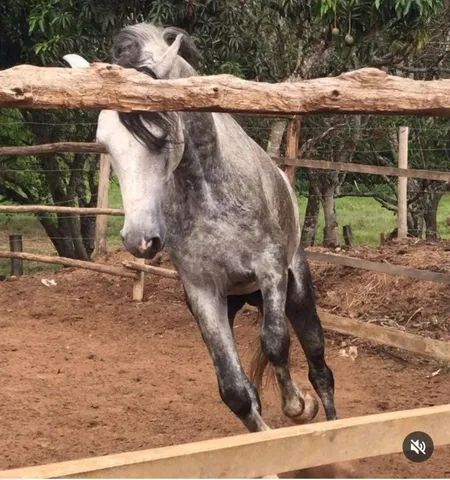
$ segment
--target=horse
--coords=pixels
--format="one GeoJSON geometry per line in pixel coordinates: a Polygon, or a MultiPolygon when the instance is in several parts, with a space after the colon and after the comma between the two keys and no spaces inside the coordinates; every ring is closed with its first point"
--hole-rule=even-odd
{"type": "MultiPolygon", "coordinates": [[[[300,227],[297,200],[287,178],[260,146],[250,138],[231,115],[223,113],[191,112],[121,112],[102,110],[98,118],[97,141],[106,147],[120,185],[125,215],[121,236],[126,249],[137,257],[151,259],[165,247],[181,278],[188,306],[199,327],[215,368],[221,398],[250,432],[269,429],[262,417],[258,389],[244,372],[235,343],[232,324],[237,313],[246,303],[258,307],[262,321],[260,326],[261,364],[268,362],[272,365],[281,394],[283,413],[296,423],[310,422],[316,415],[319,407],[315,397],[302,392],[291,378],[289,363],[290,334],[288,325],[289,321],[304,351],[308,363],[309,379],[321,401],[328,421],[336,418],[333,375],[325,360],[323,331],[316,309],[311,275],[305,253],[300,244],[300,227]]],[[[174,79],[196,75],[199,57],[192,38],[180,29],[141,23],[122,29],[113,40],[112,63],[135,69],[156,79],[174,79]]]]}

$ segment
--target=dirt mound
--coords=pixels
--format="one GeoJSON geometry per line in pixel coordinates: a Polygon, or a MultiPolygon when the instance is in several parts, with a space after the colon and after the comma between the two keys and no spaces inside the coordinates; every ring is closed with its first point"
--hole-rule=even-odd
{"type": "MultiPolygon", "coordinates": [[[[374,321],[381,324],[403,328],[414,333],[421,333],[431,337],[443,340],[450,340],[450,290],[448,285],[432,282],[427,282],[372,272],[348,267],[336,266],[320,262],[311,262],[312,270],[314,275],[319,305],[332,312],[351,317],[374,321]]],[[[385,262],[427,270],[446,272],[450,272],[450,247],[448,243],[433,245],[415,242],[406,242],[399,244],[384,245],[378,248],[362,247],[353,248],[345,252],[346,255],[378,262],[385,262]]],[[[316,251],[325,251],[322,249],[312,249],[316,251]]]]}

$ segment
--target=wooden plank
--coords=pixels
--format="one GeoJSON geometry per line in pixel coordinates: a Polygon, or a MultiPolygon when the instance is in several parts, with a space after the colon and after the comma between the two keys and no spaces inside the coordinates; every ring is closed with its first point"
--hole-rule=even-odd
{"type": "MultiPolygon", "coordinates": [[[[109,154],[101,154],[100,159],[100,164],[98,188],[97,201],[97,208],[101,209],[108,208],[109,200],[109,187],[110,183],[111,161],[109,154]]],[[[95,246],[92,258],[94,258],[106,255],[107,251],[107,239],[108,217],[107,215],[98,215],[96,219],[95,240],[95,246]]]]}
{"type": "MultiPolygon", "coordinates": [[[[397,196],[397,239],[406,239],[408,231],[407,222],[407,178],[402,176],[398,177],[397,196]]],[[[399,169],[408,169],[408,139],[409,131],[408,127],[400,127],[399,130],[398,153],[398,163],[399,169]]]]}
{"type": "MultiPolygon", "coordinates": [[[[299,149],[300,133],[300,116],[296,116],[290,120],[288,126],[286,136],[286,155],[288,159],[293,160],[297,158],[299,149]]],[[[296,179],[296,174],[297,166],[287,165],[285,171],[290,183],[294,188],[296,179]]]]}
{"type": "Polygon", "coordinates": [[[341,171],[359,173],[365,173],[384,176],[402,176],[412,178],[419,178],[446,182],[450,182],[450,172],[415,169],[402,169],[393,167],[389,167],[370,165],[351,163],[326,161],[322,160],[298,159],[293,162],[286,158],[274,159],[281,165],[294,165],[300,168],[309,168],[322,170],[341,171]]]}
{"type": "Polygon", "coordinates": [[[419,336],[393,328],[375,325],[369,323],[332,314],[331,314],[319,308],[319,315],[324,328],[344,334],[350,335],[373,341],[382,344],[398,348],[446,362],[450,363],[450,343],[419,336]]]}
{"type": "Polygon", "coordinates": [[[432,437],[435,447],[450,444],[450,429],[444,427],[450,424],[450,404],[431,407],[385,413],[265,431],[161,448],[116,454],[99,457],[4,471],[0,472],[0,478],[54,478],[71,477],[94,478],[183,478],[258,477],[328,464],[401,452],[404,438],[413,431],[424,431],[432,437]]]}
{"type": "Polygon", "coordinates": [[[51,256],[33,254],[21,252],[0,252],[0,258],[17,258],[30,261],[42,262],[43,263],[57,264],[65,266],[81,268],[117,276],[131,278],[136,278],[136,274],[129,270],[123,267],[106,265],[92,262],[73,259],[65,257],[51,256]]]}
{"type": "Polygon", "coordinates": [[[334,254],[306,251],[308,260],[324,262],[336,265],[340,265],[393,275],[425,281],[430,281],[449,284],[450,282],[450,273],[432,272],[434,271],[416,269],[416,268],[402,266],[385,263],[375,262],[367,260],[334,254]]]}
{"type": "Polygon", "coordinates": [[[106,151],[105,147],[99,143],[91,142],[57,142],[57,143],[34,145],[30,146],[0,146],[0,156],[11,155],[44,155],[56,153],[105,153],[106,151]]]}
{"type": "Polygon", "coordinates": [[[85,207],[69,207],[63,206],[41,205],[34,205],[12,206],[0,206],[0,214],[3,213],[72,213],[90,215],[101,215],[122,216],[124,215],[124,211],[120,209],[85,207]]]}
{"type": "Polygon", "coordinates": [[[294,114],[313,113],[361,113],[431,115],[450,116],[450,79],[425,81],[393,76],[374,68],[364,68],[332,77],[274,84],[243,80],[230,75],[202,76],[164,80],[156,80],[133,69],[126,69],[116,65],[96,63],[89,68],[76,69],[20,65],[0,72],[0,106],[30,108],[89,108],[128,111],[214,111],[294,114]]]}

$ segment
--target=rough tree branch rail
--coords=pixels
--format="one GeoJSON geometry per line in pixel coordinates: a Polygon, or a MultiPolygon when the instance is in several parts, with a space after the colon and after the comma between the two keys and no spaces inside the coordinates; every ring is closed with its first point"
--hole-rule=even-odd
{"type": "Polygon", "coordinates": [[[238,113],[281,114],[328,113],[364,113],[430,115],[450,116],[450,79],[423,81],[393,76],[375,68],[365,68],[332,77],[274,84],[242,80],[230,75],[201,76],[172,80],[155,80],[142,73],[115,65],[95,63],[86,69],[52,68],[21,65],[0,72],[0,106],[7,107],[42,108],[78,108],[109,109],[121,111],[222,111],[238,113]]]}

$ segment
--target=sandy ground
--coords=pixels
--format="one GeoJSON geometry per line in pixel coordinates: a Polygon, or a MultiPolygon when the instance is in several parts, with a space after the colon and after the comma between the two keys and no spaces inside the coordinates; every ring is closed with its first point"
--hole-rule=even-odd
{"type": "MultiPolygon", "coordinates": [[[[48,273],[0,283],[0,409],[1,413],[0,468],[4,469],[188,442],[245,432],[244,428],[221,402],[210,360],[195,323],[184,304],[183,294],[177,281],[153,277],[147,277],[144,303],[131,302],[131,281],[79,270],[66,269],[56,274],[48,273]],[[56,287],[45,287],[40,280],[50,276],[58,282],[56,287]]],[[[359,355],[355,361],[339,355],[339,350],[351,340],[342,336],[327,334],[328,361],[335,374],[337,408],[341,418],[366,414],[448,403],[450,398],[450,372],[444,368],[437,376],[430,376],[439,367],[435,363],[396,351],[355,340],[359,355]]],[[[339,267],[314,265],[319,302],[324,309],[357,317],[375,319],[380,323],[392,322],[401,327],[437,338],[448,339],[449,286],[398,279],[339,267]]],[[[450,446],[437,448],[431,460],[421,464],[411,463],[400,454],[352,462],[355,477],[450,477],[450,446]]],[[[244,311],[237,320],[236,334],[243,361],[248,365],[258,331],[254,312],[244,311]]],[[[282,414],[277,392],[269,385],[263,393],[264,418],[273,428],[291,424],[282,414]]],[[[292,359],[294,377],[308,391],[304,359],[295,343],[292,359]]],[[[370,258],[383,254],[372,250],[353,253],[370,258]]],[[[442,258],[449,254],[443,250],[442,258]]]]}

